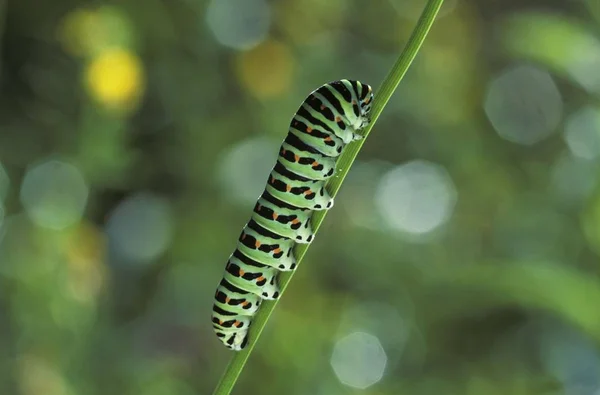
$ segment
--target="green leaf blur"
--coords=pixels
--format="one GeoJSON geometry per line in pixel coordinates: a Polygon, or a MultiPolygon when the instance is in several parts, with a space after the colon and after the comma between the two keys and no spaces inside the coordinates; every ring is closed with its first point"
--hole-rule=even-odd
{"type": "MultiPolygon", "coordinates": [[[[0,394],[31,395],[190,395],[211,393],[232,355],[214,336],[209,319],[213,295],[227,259],[265,181],[294,110],[311,89],[337,78],[355,78],[377,87],[409,37],[426,0],[343,1],[339,0],[188,0],[96,3],[73,1],[4,0],[0,8],[0,394]]],[[[600,8],[596,0],[446,1],[431,34],[356,160],[317,238],[263,332],[232,394],[454,394],[458,395],[591,394],[600,389],[600,265],[600,197],[598,183],[600,148],[600,8]]]]}

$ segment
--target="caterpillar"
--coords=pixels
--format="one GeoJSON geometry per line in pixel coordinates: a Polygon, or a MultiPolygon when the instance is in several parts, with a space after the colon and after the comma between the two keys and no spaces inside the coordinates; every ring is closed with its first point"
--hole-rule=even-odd
{"type": "Polygon", "coordinates": [[[337,158],[349,142],[363,139],[357,131],[368,125],[373,96],[371,87],[358,81],[345,79],[328,83],[313,91],[303,102],[291,121],[287,135],[280,148],[277,161],[268,178],[265,189],[256,202],[251,218],[244,227],[238,239],[237,247],[227,262],[224,275],[216,290],[212,314],[213,327],[217,336],[227,348],[238,351],[243,349],[248,343],[248,333],[252,319],[263,300],[276,300],[280,294],[277,279],[278,271],[293,271],[297,266],[293,251],[295,243],[311,243],[315,237],[310,222],[312,211],[330,209],[333,205],[333,199],[325,189],[325,184],[335,173],[337,158]]]}

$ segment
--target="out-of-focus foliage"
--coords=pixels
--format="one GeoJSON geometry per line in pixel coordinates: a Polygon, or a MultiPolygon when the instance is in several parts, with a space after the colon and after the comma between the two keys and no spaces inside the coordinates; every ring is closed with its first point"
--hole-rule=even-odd
{"type": "MultiPolygon", "coordinates": [[[[261,189],[291,117],[304,96],[322,83],[341,78],[357,78],[377,87],[406,41],[426,0],[341,1],[309,0],[223,0],[121,1],[100,5],[76,1],[0,0],[0,394],[48,395],[186,395],[210,393],[231,355],[214,336],[209,320],[213,294],[227,259],[261,189]]],[[[235,394],[499,394],[592,394],[600,390],[600,185],[600,3],[596,0],[447,0],[426,44],[368,140],[308,254],[262,336],[236,388],[235,394]]]]}

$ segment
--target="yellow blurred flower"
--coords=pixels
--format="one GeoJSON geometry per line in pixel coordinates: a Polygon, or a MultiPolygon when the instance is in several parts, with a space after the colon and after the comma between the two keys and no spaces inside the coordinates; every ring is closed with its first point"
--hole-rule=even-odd
{"type": "Polygon", "coordinates": [[[291,82],[293,74],[293,58],[290,50],[283,43],[272,40],[268,40],[248,51],[242,53],[236,60],[237,66],[238,76],[244,86],[255,96],[259,98],[271,98],[282,94],[289,86],[291,82]]]}
{"type": "Polygon", "coordinates": [[[141,61],[134,53],[123,49],[111,49],[101,53],[90,62],[85,71],[85,81],[91,96],[105,106],[114,109],[129,109],[136,103],[143,92],[144,86],[144,73],[141,61]]]}

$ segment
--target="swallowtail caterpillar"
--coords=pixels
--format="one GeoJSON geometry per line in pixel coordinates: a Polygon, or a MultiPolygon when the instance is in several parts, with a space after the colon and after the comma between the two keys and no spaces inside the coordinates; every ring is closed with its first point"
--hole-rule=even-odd
{"type": "Polygon", "coordinates": [[[293,271],[297,265],[293,252],[294,243],[309,243],[315,238],[310,222],[313,210],[325,210],[333,207],[333,200],[325,188],[326,181],[335,174],[336,161],[346,145],[363,137],[356,132],[368,125],[373,96],[371,87],[358,81],[344,79],[326,84],[313,91],[304,101],[292,119],[287,136],[281,146],[276,164],[270,174],[264,191],[254,207],[252,216],[241,232],[236,249],[228,260],[223,278],[216,291],[212,315],[212,323],[217,336],[227,348],[238,351],[246,347],[251,322],[263,299],[274,300],[281,294],[276,280],[278,271],[293,271]]]}

